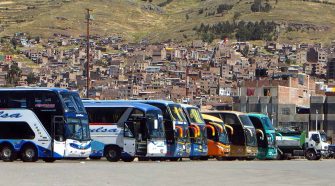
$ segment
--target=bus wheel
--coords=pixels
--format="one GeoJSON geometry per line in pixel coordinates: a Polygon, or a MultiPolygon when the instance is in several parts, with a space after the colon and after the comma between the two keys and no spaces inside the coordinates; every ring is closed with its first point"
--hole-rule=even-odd
{"type": "Polygon", "coordinates": [[[100,160],[102,158],[98,156],[90,156],[90,158],[89,156],[90,160],[100,160]]]}
{"type": "Polygon", "coordinates": [[[16,160],[15,155],[15,153],[13,148],[9,145],[2,145],[4,146],[0,147],[1,151],[0,149],[1,154],[1,156],[0,154],[2,160],[5,162],[12,162],[15,158],[16,160]]]}
{"type": "Polygon", "coordinates": [[[149,161],[150,159],[151,158],[145,157],[138,157],[138,161],[149,161]]]}
{"type": "Polygon", "coordinates": [[[178,161],[180,159],[178,158],[170,158],[170,161],[178,161]]]}
{"type": "Polygon", "coordinates": [[[205,161],[206,161],[210,158],[207,156],[202,156],[201,155],[200,160],[205,161]]]}
{"type": "Polygon", "coordinates": [[[120,157],[121,157],[121,153],[119,149],[115,147],[106,147],[105,152],[105,156],[107,160],[111,162],[115,162],[119,161],[120,157]]]}
{"type": "Polygon", "coordinates": [[[31,145],[27,145],[25,146],[24,146],[21,152],[21,158],[23,162],[36,162],[38,160],[38,156],[37,151],[35,147],[31,145]]]}
{"type": "Polygon", "coordinates": [[[130,162],[134,161],[135,157],[125,157],[121,158],[124,162],[130,162]]]}
{"type": "Polygon", "coordinates": [[[56,161],[56,159],[54,158],[45,158],[42,160],[48,163],[52,163],[56,161]]]}

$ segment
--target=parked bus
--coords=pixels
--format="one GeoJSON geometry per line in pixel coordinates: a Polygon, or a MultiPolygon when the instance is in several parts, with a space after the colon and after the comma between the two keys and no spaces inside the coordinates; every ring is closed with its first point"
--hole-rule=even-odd
{"type": "Polygon", "coordinates": [[[3,161],[12,161],[18,158],[25,162],[35,162],[40,158],[47,162],[52,162],[57,159],[72,158],[87,158],[91,151],[91,142],[87,115],[78,93],[58,88],[7,88],[5,89],[0,89],[0,156],[3,161]]]}
{"type": "Polygon", "coordinates": [[[158,108],[162,111],[163,115],[163,123],[165,131],[165,135],[167,144],[167,153],[164,159],[168,159],[171,161],[177,161],[182,158],[188,158],[190,154],[191,148],[190,139],[188,133],[188,126],[186,118],[180,105],[176,103],[171,101],[157,100],[109,100],[107,101],[100,101],[103,102],[122,103],[126,102],[135,103],[141,103],[148,104],[154,106],[158,108]]]}
{"type": "Polygon", "coordinates": [[[114,162],[120,159],[126,162],[130,162],[134,160],[135,157],[145,157],[152,158],[165,156],[167,150],[163,122],[163,118],[161,110],[156,107],[150,105],[139,103],[119,103],[95,101],[89,101],[83,100],[84,104],[89,116],[89,121],[92,139],[92,153],[90,156],[91,159],[99,159],[104,156],[110,161],[114,162]]]}
{"type": "Polygon", "coordinates": [[[207,160],[208,158],[207,134],[205,126],[205,122],[199,110],[199,108],[194,106],[185,104],[181,104],[182,107],[185,115],[188,122],[189,131],[189,135],[191,143],[190,159],[195,160],[199,159],[202,160],[207,160]]]}
{"type": "Polygon", "coordinates": [[[257,141],[258,145],[258,149],[257,158],[260,159],[276,159],[278,154],[277,152],[276,141],[276,135],[275,130],[268,116],[263,114],[252,113],[248,114],[248,115],[252,122],[256,130],[257,141]]]}
{"type": "Polygon", "coordinates": [[[204,114],[202,114],[202,118],[203,117],[206,124],[207,131],[208,153],[208,157],[212,157],[217,159],[218,160],[222,160],[227,159],[229,158],[230,148],[230,141],[227,133],[226,128],[229,128],[231,134],[233,134],[233,128],[229,126],[224,124],[224,122],[220,119],[216,117],[210,115],[204,114]]]}
{"type": "Polygon", "coordinates": [[[232,135],[230,135],[231,145],[230,155],[229,159],[241,159],[252,160],[256,158],[257,152],[257,145],[256,130],[247,114],[241,112],[229,111],[206,111],[202,113],[214,116],[220,118],[226,124],[230,125],[234,131],[232,135]]]}

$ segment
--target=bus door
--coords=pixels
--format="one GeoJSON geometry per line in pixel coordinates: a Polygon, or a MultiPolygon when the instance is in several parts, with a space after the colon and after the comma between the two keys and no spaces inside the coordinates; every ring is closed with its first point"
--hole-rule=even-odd
{"type": "Polygon", "coordinates": [[[142,111],[138,109],[134,109],[127,120],[128,126],[133,135],[133,138],[135,142],[135,154],[138,155],[145,156],[147,153],[147,142],[149,138],[149,136],[147,124],[147,120],[145,117],[145,113],[142,111]]]}
{"type": "Polygon", "coordinates": [[[128,121],[124,123],[124,130],[123,147],[123,151],[128,154],[132,156],[136,155],[135,154],[136,148],[136,144],[135,146],[136,140],[134,134],[134,128],[133,130],[134,122],[132,121],[128,121]]]}
{"type": "Polygon", "coordinates": [[[52,128],[51,139],[52,137],[51,144],[51,158],[57,158],[64,157],[66,153],[66,141],[64,137],[64,131],[65,131],[64,127],[65,121],[63,116],[54,116],[52,122],[52,128]]]}

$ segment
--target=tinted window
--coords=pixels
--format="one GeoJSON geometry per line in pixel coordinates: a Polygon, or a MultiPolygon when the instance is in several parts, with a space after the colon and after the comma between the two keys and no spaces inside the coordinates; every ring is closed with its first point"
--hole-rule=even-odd
{"type": "Polygon", "coordinates": [[[35,138],[35,134],[34,133],[30,127],[26,122],[0,122],[0,139],[33,139],[35,138]]]}
{"type": "Polygon", "coordinates": [[[8,94],[7,103],[7,108],[26,108],[28,107],[28,103],[26,94],[28,94],[25,92],[13,92],[12,94],[8,94]]]}
{"type": "Polygon", "coordinates": [[[244,126],[247,126],[254,127],[250,119],[247,115],[241,115],[239,116],[244,126]]]}
{"type": "Polygon", "coordinates": [[[89,122],[92,123],[117,123],[121,117],[127,109],[128,108],[107,108],[99,107],[101,108],[90,107],[86,107],[89,117],[89,122]]]}
{"type": "Polygon", "coordinates": [[[200,112],[199,111],[197,108],[187,108],[187,109],[189,116],[190,122],[198,124],[205,124],[200,112]]]}

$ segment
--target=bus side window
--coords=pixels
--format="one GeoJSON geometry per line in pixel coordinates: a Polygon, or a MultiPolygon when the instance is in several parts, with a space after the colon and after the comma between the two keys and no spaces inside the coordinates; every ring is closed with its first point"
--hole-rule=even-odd
{"type": "Polygon", "coordinates": [[[52,92],[40,92],[36,93],[31,93],[30,98],[31,96],[31,102],[32,106],[31,106],[35,113],[36,114],[43,125],[49,133],[51,132],[52,124],[52,120],[54,116],[61,115],[63,114],[62,108],[59,101],[60,101],[59,97],[57,97],[57,94],[52,92]]]}
{"type": "Polygon", "coordinates": [[[28,103],[27,99],[26,92],[19,92],[11,94],[8,97],[8,102],[7,104],[8,108],[28,108],[28,103]]]}
{"type": "Polygon", "coordinates": [[[4,92],[0,92],[0,108],[7,108],[8,107],[7,103],[6,99],[7,101],[6,97],[6,93],[4,92]]]}
{"type": "Polygon", "coordinates": [[[14,122],[16,123],[10,122],[0,122],[0,139],[33,139],[35,138],[35,134],[31,128],[28,123],[24,122],[14,122]]]}

